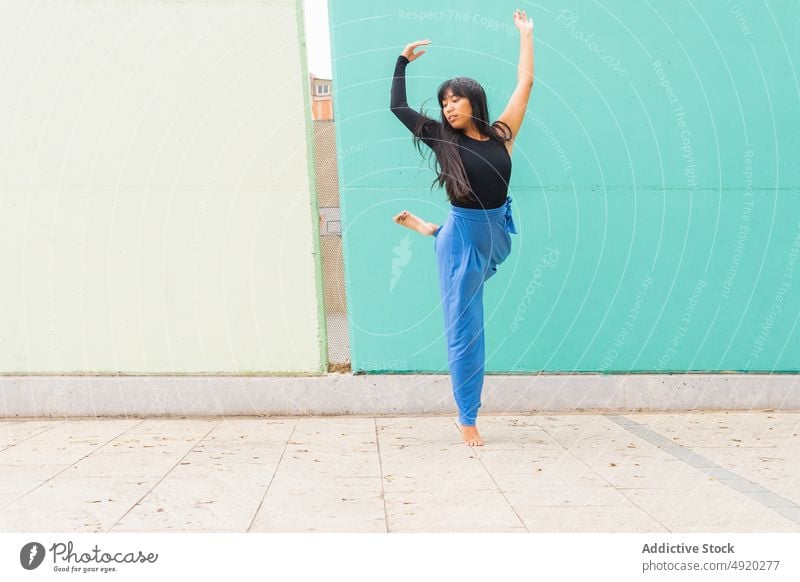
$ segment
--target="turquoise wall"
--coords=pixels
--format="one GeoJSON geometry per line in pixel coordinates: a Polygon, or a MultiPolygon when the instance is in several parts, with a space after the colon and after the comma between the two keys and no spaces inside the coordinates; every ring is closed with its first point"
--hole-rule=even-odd
{"type": "Polygon", "coordinates": [[[429,188],[435,173],[413,148],[410,133],[389,110],[389,92],[396,55],[411,41],[430,38],[426,54],[408,66],[408,103],[417,110],[424,101],[430,115],[439,116],[435,92],[441,80],[462,75],[480,80],[487,92],[491,117],[499,116],[515,84],[519,42],[512,15],[515,8],[525,8],[535,21],[535,82],[530,105],[514,148],[511,190],[519,235],[512,235],[514,251],[485,289],[487,372],[634,371],[800,371],[800,210],[799,187],[800,6],[797,2],[624,0],[563,0],[556,9],[518,1],[448,3],[416,0],[377,3],[362,1],[331,2],[330,18],[346,276],[353,371],[375,372],[446,372],[447,364],[432,239],[395,225],[390,218],[404,208],[440,224],[449,207],[443,190],[429,188]]]}

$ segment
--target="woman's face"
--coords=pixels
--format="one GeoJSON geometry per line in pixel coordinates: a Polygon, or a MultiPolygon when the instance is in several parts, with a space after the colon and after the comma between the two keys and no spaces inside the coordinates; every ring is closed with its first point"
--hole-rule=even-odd
{"type": "Polygon", "coordinates": [[[472,107],[470,101],[465,97],[454,95],[448,90],[442,104],[443,112],[447,120],[453,129],[462,130],[472,125],[472,107]]]}

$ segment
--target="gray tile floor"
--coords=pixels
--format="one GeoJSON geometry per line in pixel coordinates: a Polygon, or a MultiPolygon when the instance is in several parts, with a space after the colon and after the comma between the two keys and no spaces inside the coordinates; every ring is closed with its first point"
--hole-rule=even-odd
{"type": "Polygon", "coordinates": [[[486,445],[474,448],[463,445],[455,419],[451,416],[147,419],[0,419],[0,532],[157,532],[180,531],[236,532],[800,532],[800,414],[794,412],[748,411],[715,413],[480,415],[478,425],[486,445]]]}

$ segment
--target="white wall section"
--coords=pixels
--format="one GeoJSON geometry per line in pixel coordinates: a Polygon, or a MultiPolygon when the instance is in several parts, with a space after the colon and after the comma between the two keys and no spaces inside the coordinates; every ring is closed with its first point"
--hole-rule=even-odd
{"type": "Polygon", "coordinates": [[[300,15],[295,1],[82,1],[70,2],[3,0],[0,4],[0,234],[0,373],[244,373],[321,372],[323,364],[311,178],[307,78],[300,15]]]}

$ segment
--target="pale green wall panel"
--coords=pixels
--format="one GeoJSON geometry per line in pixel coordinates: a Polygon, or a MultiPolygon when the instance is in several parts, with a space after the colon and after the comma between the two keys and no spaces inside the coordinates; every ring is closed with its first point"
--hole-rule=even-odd
{"type": "Polygon", "coordinates": [[[417,110],[423,103],[438,118],[435,90],[443,80],[460,74],[478,79],[487,91],[491,117],[499,115],[515,82],[519,43],[512,16],[515,7],[526,8],[535,20],[536,80],[529,109],[514,149],[511,187],[518,230],[511,256],[485,290],[488,372],[575,371],[800,371],[800,284],[797,260],[800,249],[800,80],[800,50],[795,38],[800,27],[800,2],[722,2],[569,0],[554,8],[507,2],[462,1],[456,9],[443,2],[332,2],[330,15],[334,58],[334,86],[353,370],[360,371],[446,371],[446,355],[432,241],[393,224],[390,218],[404,207],[437,223],[445,219],[448,206],[443,190],[428,191],[435,174],[412,147],[410,133],[389,110],[389,89],[396,56],[409,41],[431,38],[426,54],[407,67],[409,104],[417,110]]]}
{"type": "Polygon", "coordinates": [[[0,37],[3,89],[0,93],[0,265],[5,279],[0,291],[0,373],[318,373],[325,370],[311,174],[308,92],[300,7],[296,0],[210,2],[32,2],[9,0],[0,5],[0,37]]]}

